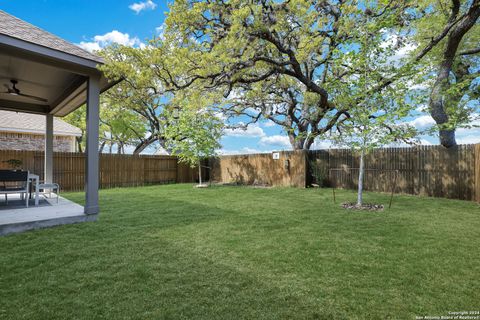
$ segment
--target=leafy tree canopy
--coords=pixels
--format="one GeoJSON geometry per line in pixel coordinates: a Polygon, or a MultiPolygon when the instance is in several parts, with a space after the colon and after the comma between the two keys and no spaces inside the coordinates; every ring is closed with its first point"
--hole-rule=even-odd
{"type": "Polygon", "coordinates": [[[455,129],[463,127],[469,127],[472,121],[479,116],[480,76],[480,0],[444,0],[432,1],[422,0],[410,8],[407,27],[404,36],[409,37],[418,47],[412,54],[421,61],[423,68],[418,68],[418,75],[417,82],[421,82],[425,87],[425,93],[428,97],[428,107],[426,111],[430,112],[437,125],[435,129],[439,131],[441,144],[447,147],[456,146],[455,129]]]}
{"type": "Polygon", "coordinates": [[[105,48],[101,53],[107,63],[100,68],[111,80],[122,80],[114,87],[105,93],[109,105],[113,106],[115,110],[120,110],[129,118],[117,124],[127,130],[122,132],[128,132],[131,138],[137,140],[134,153],[139,153],[149,146],[157,142],[165,148],[164,128],[162,123],[165,119],[164,109],[170,102],[172,96],[169,92],[168,87],[157,74],[166,60],[163,47],[159,46],[154,46],[153,42],[149,47],[142,49],[116,45],[105,48]]]}
{"type": "Polygon", "coordinates": [[[397,33],[405,14],[406,1],[314,1],[301,0],[291,1],[278,1],[268,0],[255,2],[236,0],[227,1],[217,0],[202,1],[180,0],[173,3],[166,22],[166,31],[163,43],[176,48],[175,56],[169,65],[175,67],[165,80],[176,89],[182,89],[195,83],[221,92],[226,102],[223,111],[229,116],[247,116],[254,122],[264,119],[269,119],[283,127],[295,149],[309,149],[315,138],[324,134],[336,126],[342,117],[348,117],[351,109],[363,104],[364,100],[373,92],[378,93],[391,88],[395,80],[410,73],[412,66],[395,60],[396,50],[401,44],[396,41],[387,41],[397,33]],[[360,91],[350,82],[364,72],[372,73],[377,82],[366,91],[360,91]],[[370,47],[375,47],[381,64],[365,65],[361,63],[361,55],[370,47]],[[367,36],[367,45],[362,45],[361,37],[367,36]],[[363,35],[359,30],[368,30],[363,35]]]}
{"type": "MultiPolygon", "coordinates": [[[[122,104],[106,95],[101,95],[99,138],[100,143],[99,151],[104,152],[108,146],[110,153],[115,145],[117,153],[124,153],[124,147],[128,145],[133,146],[137,146],[142,144],[142,139],[146,134],[145,124],[137,113],[136,113],[122,104]]],[[[86,133],[86,106],[84,105],[68,115],[64,119],[65,121],[81,129],[83,135],[76,138],[78,152],[83,152],[85,145],[84,137],[86,133]]]]}

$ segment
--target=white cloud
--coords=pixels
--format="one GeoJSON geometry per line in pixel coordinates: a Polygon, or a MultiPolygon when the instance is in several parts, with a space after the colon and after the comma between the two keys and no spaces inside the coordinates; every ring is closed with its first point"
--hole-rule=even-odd
{"type": "Polygon", "coordinates": [[[478,113],[474,113],[471,117],[471,121],[469,125],[474,127],[468,128],[460,128],[456,130],[457,138],[457,143],[462,144],[469,144],[480,143],[480,116],[478,113]]]}
{"type": "Polygon", "coordinates": [[[409,43],[406,44],[398,49],[392,57],[390,57],[392,62],[395,62],[400,61],[407,57],[411,52],[415,50],[417,46],[413,44],[409,43]]]}
{"type": "MultiPolygon", "coordinates": [[[[468,124],[471,128],[459,128],[455,130],[457,143],[460,144],[467,144],[480,143],[480,118],[478,113],[473,113],[470,118],[472,120],[468,124]]],[[[419,130],[424,130],[430,128],[436,124],[433,118],[430,115],[422,113],[424,114],[408,122],[408,124],[413,126],[419,130]]],[[[425,145],[438,144],[438,137],[426,136],[422,136],[428,138],[429,140],[422,138],[420,140],[420,144],[425,145]]],[[[427,111],[422,108],[427,106],[420,106],[415,110],[418,112],[427,111]]]]}
{"type": "Polygon", "coordinates": [[[429,115],[425,115],[418,117],[407,123],[413,126],[419,130],[423,130],[435,125],[435,122],[433,118],[429,115]]]}
{"type": "Polygon", "coordinates": [[[127,33],[123,33],[116,30],[112,31],[102,35],[98,35],[94,36],[93,41],[83,41],[78,44],[78,46],[90,52],[97,51],[106,46],[110,44],[114,43],[127,46],[142,46],[142,42],[136,37],[132,37],[127,33]]]}
{"type": "Polygon", "coordinates": [[[316,139],[312,145],[311,149],[317,150],[320,149],[327,149],[332,148],[333,143],[329,140],[320,140],[316,139]]]}
{"type": "Polygon", "coordinates": [[[227,119],[226,115],[224,113],[220,112],[216,112],[215,111],[214,116],[221,120],[225,122],[227,119]]]}
{"type": "Polygon", "coordinates": [[[411,80],[410,79],[407,83],[407,86],[408,84],[410,90],[413,90],[424,91],[430,88],[431,86],[431,82],[433,81],[427,80],[426,80],[421,83],[415,83],[411,80]]]}
{"type": "Polygon", "coordinates": [[[257,116],[260,112],[260,111],[254,108],[248,107],[250,108],[246,108],[244,111],[248,114],[250,115],[257,116]]]}
{"type": "Polygon", "coordinates": [[[421,145],[432,145],[434,144],[429,141],[425,139],[420,139],[419,141],[421,145]]]}
{"type": "Polygon", "coordinates": [[[284,148],[289,149],[291,149],[291,146],[290,141],[288,137],[283,135],[274,135],[272,136],[265,136],[260,139],[259,144],[263,146],[275,146],[284,148]]]}
{"type": "Polygon", "coordinates": [[[136,37],[130,38],[129,34],[127,33],[122,33],[116,30],[114,30],[110,32],[103,35],[98,35],[94,37],[94,40],[99,43],[103,45],[105,45],[111,43],[115,43],[127,46],[131,46],[138,45],[140,42],[138,38],[136,37]]]}
{"type": "Polygon", "coordinates": [[[237,137],[264,137],[265,133],[262,128],[255,124],[251,124],[253,125],[249,125],[246,129],[241,128],[229,129],[225,129],[224,133],[225,133],[226,136],[237,137]]]}
{"type": "Polygon", "coordinates": [[[456,130],[456,133],[460,135],[466,135],[479,134],[480,136],[480,115],[476,113],[474,113],[470,118],[471,120],[469,124],[469,126],[473,126],[470,128],[460,128],[456,130]]]}
{"type": "Polygon", "coordinates": [[[166,26],[165,23],[161,23],[163,24],[155,28],[155,32],[158,37],[163,38],[164,38],[164,34],[166,26]]]}
{"type": "Polygon", "coordinates": [[[273,127],[277,124],[273,122],[274,121],[268,120],[262,125],[265,127],[273,127]]]}
{"type": "Polygon", "coordinates": [[[393,55],[388,57],[387,62],[388,62],[398,67],[404,59],[413,51],[419,46],[412,42],[407,42],[403,39],[397,34],[387,32],[385,40],[380,45],[381,48],[386,49],[393,49],[395,50],[393,55]]]}
{"type": "Polygon", "coordinates": [[[418,139],[411,142],[413,143],[407,143],[403,141],[392,142],[384,146],[387,148],[390,147],[396,148],[403,147],[407,148],[409,147],[413,147],[419,145],[433,145],[433,143],[425,139],[421,138],[422,139],[418,139]]]}
{"type": "Polygon", "coordinates": [[[87,51],[92,52],[101,50],[99,43],[95,42],[85,42],[83,41],[78,44],[77,45],[83,49],[87,51]]]}
{"type": "Polygon", "coordinates": [[[246,147],[236,150],[231,150],[223,149],[216,151],[221,155],[229,155],[248,154],[266,153],[270,151],[266,151],[253,148],[246,147]]]}
{"type": "Polygon", "coordinates": [[[162,147],[159,147],[154,153],[154,155],[170,155],[170,153],[162,147]]]}
{"type": "Polygon", "coordinates": [[[428,109],[428,105],[426,104],[422,104],[418,105],[415,109],[416,112],[424,114],[422,113],[425,113],[428,109]]]}
{"type": "Polygon", "coordinates": [[[478,132],[469,135],[459,136],[457,138],[457,143],[460,144],[475,144],[480,143],[480,132],[476,131],[478,132]]]}
{"type": "Polygon", "coordinates": [[[129,8],[132,10],[137,14],[144,10],[153,10],[155,9],[157,5],[152,1],[151,0],[147,0],[147,1],[136,3],[129,5],[129,8]]]}

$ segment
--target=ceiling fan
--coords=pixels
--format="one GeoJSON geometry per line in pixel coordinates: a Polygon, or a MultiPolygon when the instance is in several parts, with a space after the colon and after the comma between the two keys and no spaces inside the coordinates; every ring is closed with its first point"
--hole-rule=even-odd
{"type": "Polygon", "coordinates": [[[12,85],[10,86],[9,86],[6,84],[3,85],[7,88],[7,91],[1,92],[4,94],[9,94],[15,96],[19,96],[35,100],[43,102],[47,102],[49,100],[40,97],[26,94],[20,92],[22,91],[15,86],[19,83],[17,82],[19,81],[11,79],[10,81],[12,85]]]}

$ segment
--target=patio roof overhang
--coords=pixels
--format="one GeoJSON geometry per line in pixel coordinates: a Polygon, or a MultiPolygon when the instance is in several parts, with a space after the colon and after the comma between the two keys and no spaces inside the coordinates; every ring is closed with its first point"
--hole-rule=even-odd
{"type": "Polygon", "coordinates": [[[17,87],[23,93],[43,98],[45,102],[21,96],[4,93],[0,95],[0,109],[43,114],[51,114],[57,116],[64,116],[73,111],[86,102],[87,96],[87,81],[90,76],[99,77],[100,92],[104,92],[116,83],[109,82],[96,67],[104,62],[100,58],[96,61],[77,56],[4,35],[0,33],[0,84],[2,92],[6,90],[6,87],[11,87],[11,80],[17,80],[17,87]]]}
{"type": "Polygon", "coordinates": [[[86,102],[87,94],[88,79],[92,77],[99,79],[98,86],[101,94],[116,83],[109,82],[97,68],[104,63],[102,58],[54,35],[0,10],[0,93],[0,108],[10,110],[33,113],[48,114],[56,116],[65,116],[86,102]],[[9,93],[7,88],[12,88],[12,80],[17,81],[16,87],[24,94],[39,97],[45,100],[34,99],[9,93]]]}

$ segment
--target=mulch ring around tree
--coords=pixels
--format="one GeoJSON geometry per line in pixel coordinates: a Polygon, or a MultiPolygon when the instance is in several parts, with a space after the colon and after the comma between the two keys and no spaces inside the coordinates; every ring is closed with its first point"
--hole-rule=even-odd
{"type": "Polygon", "coordinates": [[[384,209],[384,205],[378,204],[374,204],[366,203],[360,206],[355,203],[344,203],[340,206],[342,206],[342,208],[349,210],[354,210],[373,211],[383,211],[384,209]]]}

